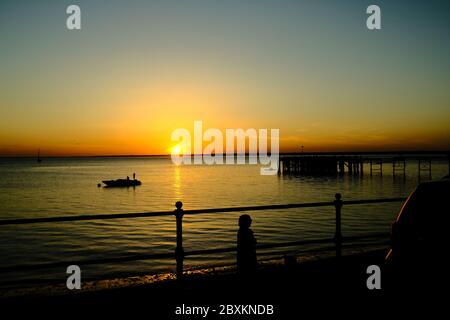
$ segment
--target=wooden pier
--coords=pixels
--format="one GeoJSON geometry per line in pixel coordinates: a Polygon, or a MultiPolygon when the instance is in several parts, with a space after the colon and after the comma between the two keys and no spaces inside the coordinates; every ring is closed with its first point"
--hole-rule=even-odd
{"type": "Polygon", "coordinates": [[[298,157],[294,156],[289,156],[280,158],[280,172],[288,174],[315,175],[329,175],[347,172],[351,174],[363,174],[363,166],[364,160],[360,157],[338,157],[316,156],[302,156],[298,157]]]}
{"type": "Polygon", "coordinates": [[[417,170],[419,178],[425,174],[431,180],[431,174],[432,162],[443,161],[448,161],[449,175],[450,173],[450,153],[446,152],[425,152],[419,153],[382,153],[364,154],[360,153],[344,154],[316,154],[312,153],[304,154],[286,154],[280,156],[279,174],[310,175],[331,175],[340,174],[363,175],[366,168],[371,176],[375,174],[383,175],[383,170],[387,165],[392,165],[392,173],[393,177],[399,176],[406,177],[406,170],[407,162],[417,162],[417,170]]]}

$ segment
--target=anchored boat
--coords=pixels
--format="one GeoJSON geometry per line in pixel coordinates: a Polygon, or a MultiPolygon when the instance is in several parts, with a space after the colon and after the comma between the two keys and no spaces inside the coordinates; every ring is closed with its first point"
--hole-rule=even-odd
{"type": "Polygon", "coordinates": [[[141,185],[141,181],[134,179],[133,180],[129,179],[119,179],[115,180],[107,180],[101,181],[108,187],[132,187],[141,185]]]}

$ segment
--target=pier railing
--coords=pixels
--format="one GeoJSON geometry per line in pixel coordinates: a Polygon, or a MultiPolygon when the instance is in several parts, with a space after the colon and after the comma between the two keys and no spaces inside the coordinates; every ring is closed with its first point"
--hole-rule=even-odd
{"type": "Polygon", "coordinates": [[[185,257],[214,254],[236,252],[236,247],[195,250],[185,252],[183,246],[183,216],[187,215],[237,212],[262,211],[318,207],[335,207],[335,232],[333,237],[315,240],[304,240],[257,245],[257,250],[266,249],[331,243],[335,249],[337,258],[341,256],[343,243],[349,241],[366,240],[387,237],[389,233],[372,233],[359,236],[343,237],[341,228],[342,212],[343,206],[399,202],[405,201],[405,197],[342,201],[341,194],[337,193],[333,201],[253,206],[231,207],[184,210],[181,201],[176,202],[174,211],[145,212],[139,213],[105,214],[63,216],[20,219],[8,219],[0,220],[0,226],[13,225],[39,224],[46,223],[78,221],[142,218],[165,216],[175,216],[176,226],[176,247],[174,252],[151,254],[128,255],[117,257],[76,261],[62,261],[49,263],[16,265],[14,266],[0,267],[0,273],[66,267],[73,264],[80,265],[88,265],[158,259],[176,259],[177,277],[181,277],[183,273],[183,262],[185,257]]]}

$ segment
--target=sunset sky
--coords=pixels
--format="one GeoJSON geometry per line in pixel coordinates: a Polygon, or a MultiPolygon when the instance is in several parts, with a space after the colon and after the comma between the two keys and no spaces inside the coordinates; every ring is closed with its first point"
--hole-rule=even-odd
{"type": "Polygon", "coordinates": [[[280,128],[280,151],[298,151],[303,144],[306,151],[450,150],[450,1],[315,1],[286,0],[162,1],[41,1],[1,0],[0,5],[0,155],[35,155],[38,149],[45,155],[167,154],[174,143],[170,141],[172,131],[178,128],[193,130],[194,120],[202,120],[205,128],[280,128]],[[382,30],[371,31],[366,28],[366,6],[377,3],[382,9],[382,30]],[[82,29],[77,31],[66,30],[66,6],[77,3],[81,7],[82,29]]]}

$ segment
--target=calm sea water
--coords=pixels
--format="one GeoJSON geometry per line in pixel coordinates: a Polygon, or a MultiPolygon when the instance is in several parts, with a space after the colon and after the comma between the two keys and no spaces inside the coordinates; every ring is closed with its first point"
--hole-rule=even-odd
{"type": "MultiPolygon", "coordinates": [[[[336,192],[342,193],[344,199],[360,199],[405,196],[418,184],[417,162],[408,162],[406,178],[393,178],[391,166],[385,165],[382,177],[379,173],[369,176],[367,167],[363,177],[349,175],[325,177],[264,176],[259,175],[259,166],[251,165],[215,166],[174,166],[168,158],[48,158],[39,164],[33,159],[5,159],[0,159],[0,219],[60,216],[79,214],[137,212],[164,210],[173,210],[175,201],[182,200],[185,209],[289,203],[333,200],[336,192]],[[143,184],[137,188],[119,189],[98,188],[97,184],[102,180],[132,176],[134,171],[143,184]]],[[[0,227],[0,267],[24,264],[114,257],[126,254],[173,252],[175,245],[175,223],[173,217],[158,217],[123,220],[58,223],[0,227]]],[[[252,227],[260,244],[307,239],[331,238],[334,231],[334,208],[297,209],[251,213],[254,222],[252,227]]],[[[184,242],[185,250],[234,246],[239,213],[189,215],[184,218],[184,242]]],[[[402,203],[351,206],[343,208],[343,236],[387,231],[402,203]]],[[[163,272],[174,270],[174,260],[154,260],[83,267],[83,276],[90,278],[113,276],[120,273],[163,272]]],[[[35,272],[0,274],[0,281],[42,279],[66,279],[65,268],[59,270],[40,270],[35,272]]],[[[212,265],[219,265],[233,262],[234,256],[230,254],[185,259],[186,268],[212,265]]],[[[438,179],[447,174],[448,163],[433,163],[432,178],[438,179]]],[[[262,252],[264,257],[278,257],[293,250],[288,248],[262,252]]],[[[424,174],[422,180],[429,178],[424,174]]]]}

